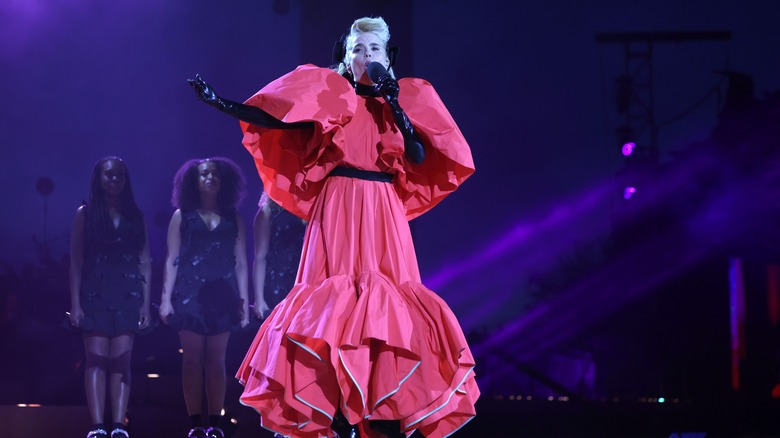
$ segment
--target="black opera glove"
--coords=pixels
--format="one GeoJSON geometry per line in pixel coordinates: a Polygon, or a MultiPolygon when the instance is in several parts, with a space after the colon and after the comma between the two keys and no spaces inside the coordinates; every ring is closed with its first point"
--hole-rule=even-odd
{"type": "Polygon", "coordinates": [[[385,99],[388,103],[392,102],[396,102],[399,94],[400,89],[397,81],[389,74],[383,74],[377,79],[376,87],[379,92],[385,99]]]}
{"type": "Polygon", "coordinates": [[[213,88],[202,79],[197,73],[195,79],[188,79],[188,82],[195,91],[199,99],[209,105],[242,121],[265,128],[278,129],[305,129],[314,127],[313,122],[303,122],[287,123],[280,121],[261,109],[253,106],[243,104],[220,98],[215,92],[213,88]]]}
{"type": "Polygon", "coordinates": [[[397,126],[403,135],[404,141],[404,147],[406,156],[415,164],[420,164],[425,158],[425,150],[422,143],[408,117],[396,101],[388,101],[392,109],[393,116],[397,126]]]}
{"type": "Polygon", "coordinates": [[[376,88],[391,108],[396,125],[403,135],[405,152],[406,156],[415,164],[420,164],[425,158],[425,151],[422,142],[416,134],[413,126],[398,102],[398,97],[400,90],[398,83],[390,74],[386,73],[380,75],[376,82],[376,88]]]}
{"type": "Polygon", "coordinates": [[[188,79],[187,81],[195,91],[199,99],[210,106],[219,107],[220,100],[211,86],[205,82],[199,74],[195,74],[195,79],[188,79]]]}

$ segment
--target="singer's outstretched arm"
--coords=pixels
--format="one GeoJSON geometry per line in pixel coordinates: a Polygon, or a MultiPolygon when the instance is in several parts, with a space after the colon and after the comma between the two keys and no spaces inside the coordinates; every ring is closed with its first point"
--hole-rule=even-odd
{"type": "Polygon", "coordinates": [[[216,108],[240,120],[248,123],[266,128],[277,129],[306,129],[313,128],[313,122],[307,122],[285,123],[275,118],[266,112],[259,108],[224,99],[215,94],[214,89],[201,78],[199,74],[195,79],[188,79],[189,83],[196,92],[199,99],[207,104],[216,108]]]}

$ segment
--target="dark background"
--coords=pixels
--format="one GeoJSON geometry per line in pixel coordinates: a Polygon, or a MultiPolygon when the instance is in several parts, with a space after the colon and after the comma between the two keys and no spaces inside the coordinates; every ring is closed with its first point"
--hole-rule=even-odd
{"type": "MultiPolygon", "coordinates": [[[[249,221],[262,188],[235,121],[198,102],[185,80],[200,72],[224,97],[241,100],[301,63],[329,65],[332,45],[357,16],[383,15],[390,25],[392,44],[400,47],[397,75],[422,77],[433,83],[471,145],[477,172],[459,191],[412,224],[424,282],[450,304],[472,339],[484,401],[531,395],[537,400],[617,400],[639,404],[663,398],[710,412],[742,412],[733,406],[758,406],[776,413],[770,391],[777,382],[777,329],[772,323],[768,267],[778,261],[775,225],[777,129],[780,82],[780,4],[774,0],[506,1],[431,0],[427,1],[181,1],[11,0],[0,4],[0,78],[3,104],[0,110],[1,192],[5,203],[0,224],[4,323],[5,373],[1,403],[36,402],[76,405],[83,402],[78,374],[80,343],[56,328],[68,303],[67,266],[69,231],[75,209],[87,195],[88,176],[95,161],[106,155],[121,155],[129,166],[137,200],[147,217],[155,266],[154,300],[158,302],[173,173],[188,158],[220,155],[236,160],[248,177],[249,195],[240,211],[249,221]],[[653,104],[658,134],[658,154],[645,161],[622,157],[615,131],[623,120],[616,110],[615,77],[624,72],[626,57],[623,44],[596,43],[598,33],[730,31],[729,40],[663,42],[652,45],[653,104]],[[731,385],[729,266],[743,262],[746,313],[740,388],[731,385]],[[755,85],[748,109],[727,109],[728,77],[717,70],[750,74],[755,85]],[[625,181],[639,182],[637,196],[627,201],[621,196],[625,181]],[[51,178],[55,190],[45,197],[35,186],[41,177],[51,178]],[[40,384],[40,375],[53,374],[50,384],[40,384]]],[[[178,373],[175,336],[163,332],[137,341],[135,372],[178,373]]],[[[239,361],[251,335],[235,337],[230,360],[239,361]]],[[[773,422],[735,417],[760,429],[773,422]]]]}

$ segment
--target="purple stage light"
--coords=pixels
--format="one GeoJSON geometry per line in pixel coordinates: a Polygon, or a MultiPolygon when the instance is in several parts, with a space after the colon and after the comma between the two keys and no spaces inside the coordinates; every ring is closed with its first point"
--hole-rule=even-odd
{"type": "Polygon", "coordinates": [[[622,145],[622,154],[625,156],[629,156],[633,153],[635,148],[636,148],[636,144],[633,142],[628,142],[622,145]]]}
{"type": "Polygon", "coordinates": [[[624,189],[624,199],[628,200],[629,199],[636,193],[636,188],[632,186],[629,186],[624,189]]]}
{"type": "Polygon", "coordinates": [[[614,198],[615,190],[620,190],[613,180],[605,180],[574,195],[551,204],[546,211],[530,214],[485,244],[483,248],[466,255],[445,262],[440,270],[424,277],[423,283],[432,290],[444,297],[455,312],[459,314],[460,323],[466,331],[486,326],[486,321],[513,320],[529,303],[531,297],[521,292],[528,288],[529,275],[545,273],[559,265],[563,256],[570,253],[578,243],[589,242],[600,239],[606,229],[594,225],[583,229],[583,223],[594,224],[599,212],[605,210],[614,198]],[[490,299],[483,298],[489,293],[490,299]]]}
{"type": "MultiPolygon", "coordinates": [[[[537,261],[543,258],[556,259],[559,253],[550,241],[552,235],[556,236],[571,235],[580,227],[584,219],[603,206],[607,199],[614,194],[615,186],[608,181],[595,186],[579,195],[559,202],[548,211],[533,219],[520,222],[470,257],[450,263],[439,271],[425,278],[424,283],[433,290],[439,290],[459,278],[463,278],[498,262],[507,263],[509,259],[522,254],[527,255],[537,261]],[[536,245],[541,243],[547,250],[546,257],[538,252],[536,245]]],[[[562,243],[563,248],[570,249],[570,241],[562,243]]],[[[576,231],[579,237],[586,238],[581,231],[576,231]]],[[[539,265],[526,265],[524,269],[528,269],[539,265]]],[[[531,262],[520,256],[526,264],[531,262]]]]}

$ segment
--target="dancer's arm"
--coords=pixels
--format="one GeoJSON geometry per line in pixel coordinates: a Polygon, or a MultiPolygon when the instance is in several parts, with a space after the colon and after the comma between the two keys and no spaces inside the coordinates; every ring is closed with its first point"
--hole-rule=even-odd
{"type": "Polygon", "coordinates": [[[258,210],[254,220],[254,250],[253,273],[254,303],[253,310],[254,314],[257,318],[262,319],[266,316],[269,308],[264,298],[264,290],[270,234],[271,221],[270,216],[270,212],[267,204],[263,204],[258,210]]]}
{"type": "Polygon", "coordinates": [[[82,272],[84,260],[85,230],[85,205],[77,208],[71,232],[70,263],[69,280],[71,305],[69,315],[70,323],[74,326],[78,326],[84,315],[80,301],[80,291],[82,280],[82,272]]]}
{"type": "Polygon", "coordinates": [[[144,246],[140,258],[140,264],[139,268],[141,276],[143,277],[143,303],[140,310],[139,319],[139,328],[142,329],[148,327],[151,322],[150,311],[150,297],[151,275],[151,259],[149,251],[148,236],[146,224],[145,220],[142,219],[144,234],[144,246]]]}
{"type": "Polygon", "coordinates": [[[246,237],[244,221],[240,214],[236,213],[236,221],[238,225],[238,233],[234,247],[235,259],[235,273],[236,275],[240,300],[240,318],[242,327],[246,327],[249,322],[248,295],[248,272],[246,254],[246,237]]]}
{"type": "Polygon", "coordinates": [[[163,288],[159,312],[163,322],[167,323],[167,317],[174,312],[171,301],[172,294],[176,279],[178,267],[178,259],[180,251],[181,239],[180,231],[181,221],[181,212],[178,208],[172,216],[168,229],[167,242],[167,252],[164,271],[163,288]]]}

